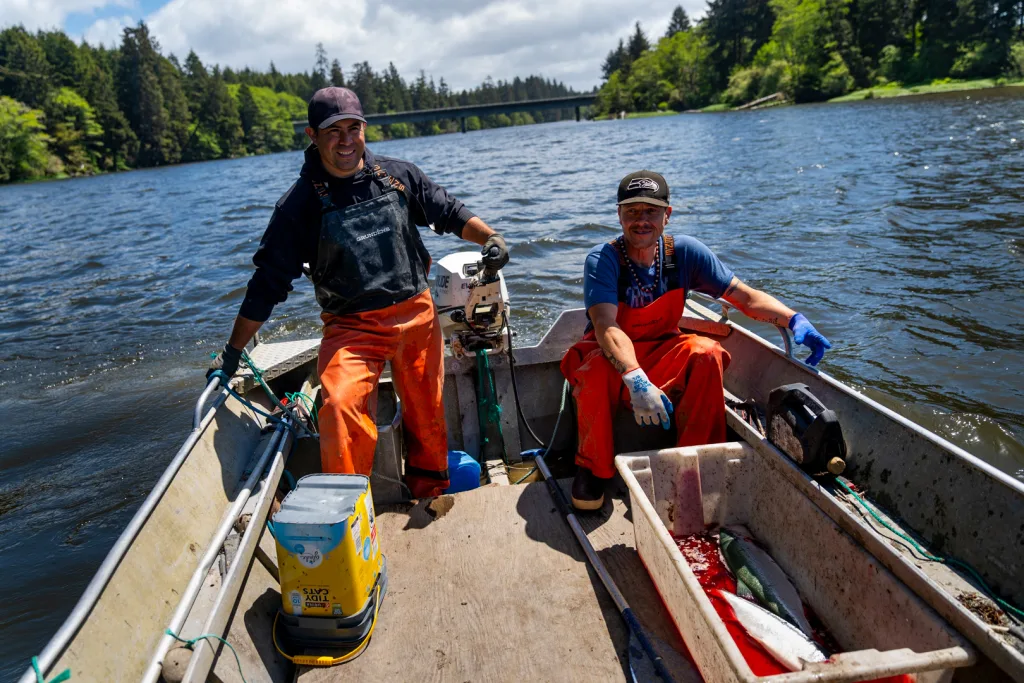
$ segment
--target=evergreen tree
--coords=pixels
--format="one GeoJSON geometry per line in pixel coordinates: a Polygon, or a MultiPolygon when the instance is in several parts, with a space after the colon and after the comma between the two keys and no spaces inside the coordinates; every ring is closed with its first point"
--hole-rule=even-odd
{"type": "Polygon", "coordinates": [[[158,56],[157,71],[163,98],[168,123],[165,135],[163,163],[177,163],[181,161],[190,138],[191,118],[187,99],[183,88],[181,70],[167,59],[158,56]]]}
{"type": "Polygon", "coordinates": [[[83,44],[80,56],[81,81],[78,89],[95,111],[96,119],[103,131],[102,142],[102,154],[98,162],[101,170],[115,170],[128,167],[133,161],[138,148],[138,141],[127,120],[119,108],[113,80],[110,69],[103,66],[103,54],[83,44]]]}
{"type": "Polygon", "coordinates": [[[709,0],[708,9],[703,21],[703,26],[713,50],[712,59],[719,87],[723,87],[735,67],[748,65],[749,61],[771,37],[774,21],[772,4],[776,0],[709,0]]]}
{"type": "Polygon", "coordinates": [[[168,156],[166,148],[169,131],[169,119],[164,107],[164,100],[159,72],[158,56],[149,37],[148,27],[141,21],[138,27],[125,27],[118,62],[117,89],[119,105],[138,141],[137,163],[141,166],[153,166],[167,162],[168,156]]]}
{"type": "Polygon", "coordinates": [[[38,44],[43,49],[49,68],[52,87],[75,87],[82,77],[78,46],[62,31],[54,30],[52,31],[40,31],[37,35],[38,44]]]}
{"type": "Polygon", "coordinates": [[[311,93],[323,88],[329,84],[328,77],[328,69],[329,67],[326,52],[323,43],[317,43],[315,53],[316,57],[315,61],[315,65],[310,77],[310,85],[311,93]]]}
{"type": "Polygon", "coordinates": [[[222,152],[222,157],[227,158],[241,155],[245,153],[244,136],[237,103],[230,95],[219,69],[215,67],[211,79],[211,85],[208,96],[208,105],[206,114],[220,145],[222,152]]]}
{"type": "Polygon", "coordinates": [[[344,77],[342,69],[338,60],[334,59],[331,64],[330,79],[330,85],[338,87],[344,87],[345,85],[344,77]]]}
{"type": "Polygon", "coordinates": [[[365,61],[353,65],[350,80],[347,86],[353,90],[359,98],[365,114],[377,113],[377,96],[376,77],[369,63],[365,61]]]}
{"type": "Polygon", "coordinates": [[[691,23],[689,18],[683,7],[679,4],[673,12],[665,37],[670,38],[677,33],[691,30],[691,23]]]}
{"type": "Polygon", "coordinates": [[[40,108],[45,102],[50,89],[51,70],[44,51],[35,38],[19,25],[0,31],[0,95],[6,95],[25,104],[30,108],[40,108]]]}
{"type": "Polygon", "coordinates": [[[628,72],[628,66],[630,61],[629,54],[626,49],[623,39],[620,39],[617,48],[609,52],[602,67],[603,76],[607,80],[614,72],[622,70],[628,72]]]}
{"type": "Polygon", "coordinates": [[[201,60],[194,51],[190,51],[187,56],[183,67],[184,79],[183,86],[192,118],[198,122],[203,118],[202,114],[207,98],[207,93],[209,89],[209,75],[201,60]]]}
{"type": "Polygon", "coordinates": [[[263,154],[266,150],[266,133],[260,111],[249,86],[243,83],[239,88],[238,99],[238,109],[240,124],[243,132],[245,147],[250,154],[263,154]]]}
{"type": "Polygon", "coordinates": [[[627,52],[631,61],[635,61],[651,48],[650,43],[642,29],[639,20],[635,25],[635,30],[629,41],[627,48],[627,52]]]}

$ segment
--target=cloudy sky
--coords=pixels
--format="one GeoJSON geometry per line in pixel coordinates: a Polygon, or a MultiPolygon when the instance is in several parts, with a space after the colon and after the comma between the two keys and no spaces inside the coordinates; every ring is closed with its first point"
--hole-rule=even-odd
{"type": "Polygon", "coordinates": [[[0,26],[22,23],[29,29],[60,27],[75,38],[108,45],[120,43],[121,27],[146,20],[165,53],[172,52],[183,58],[191,47],[205,61],[239,68],[247,65],[265,70],[272,59],[281,72],[310,70],[317,41],[324,44],[330,59],[338,58],[346,72],[352,63],[366,60],[378,71],[392,61],[407,80],[421,69],[457,89],[472,87],[489,75],[497,80],[532,74],[558,79],[575,88],[588,89],[600,83],[600,66],[608,51],[631,32],[632,24],[639,19],[650,38],[663,35],[674,7],[680,3],[693,18],[702,15],[706,0],[649,0],[639,3],[622,0],[0,0],[0,26]]]}

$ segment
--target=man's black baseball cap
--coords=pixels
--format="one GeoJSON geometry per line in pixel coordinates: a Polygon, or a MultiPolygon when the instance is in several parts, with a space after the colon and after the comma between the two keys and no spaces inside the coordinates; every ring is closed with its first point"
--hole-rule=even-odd
{"type": "Polygon", "coordinates": [[[338,120],[353,119],[366,123],[361,104],[357,95],[350,89],[332,86],[316,91],[308,104],[308,123],[311,128],[318,129],[326,128],[338,120]]]}
{"type": "Polygon", "coordinates": [[[671,206],[669,202],[669,187],[663,176],[653,171],[642,170],[628,174],[621,181],[618,188],[618,205],[637,203],[645,203],[665,207],[671,206]]]}

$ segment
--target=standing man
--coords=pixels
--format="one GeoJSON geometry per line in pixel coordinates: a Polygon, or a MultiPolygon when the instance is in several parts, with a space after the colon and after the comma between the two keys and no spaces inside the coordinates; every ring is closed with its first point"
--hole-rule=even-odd
{"type": "Polygon", "coordinates": [[[330,87],[317,91],[309,102],[307,135],[311,142],[299,178],[279,200],[253,260],[256,268],[227,343],[207,374],[220,368],[229,376],[236,372],[242,350],[292,288],[292,281],[302,275],[304,263],[310,264],[316,298],[322,309],[323,335],[318,364],[324,406],[319,411],[321,459],[323,472],[371,474],[376,441],[376,389],[385,362],[390,360],[395,388],[403,402],[403,422],[408,450],[406,481],[414,497],[435,496],[448,486],[446,425],[442,401],[443,376],[443,341],[428,285],[429,256],[416,226],[430,226],[437,234],[451,233],[482,246],[483,262],[497,270],[509,261],[504,239],[410,162],[374,155],[365,146],[365,120],[359,98],[348,88],[330,87]]]}
{"type": "Polygon", "coordinates": [[[618,189],[618,216],[624,234],[591,250],[584,265],[584,298],[590,325],[583,339],[567,351],[560,368],[571,385],[578,409],[578,471],[572,486],[573,505],[580,510],[599,509],[603,503],[605,482],[614,475],[612,417],[619,406],[631,406],[637,424],[671,426],[670,414],[676,414],[677,447],[723,442],[726,436],[723,373],[731,358],[716,340],[680,332],[679,324],[689,289],[727,300],[751,318],[792,329],[796,342],[813,349],[806,363],[816,365],[831,345],[802,314],[795,312],[770,295],[745,285],[703,244],[692,237],[663,235],[672,211],[668,185],[660,174],[641,170],[623,177],[618,189]]]}

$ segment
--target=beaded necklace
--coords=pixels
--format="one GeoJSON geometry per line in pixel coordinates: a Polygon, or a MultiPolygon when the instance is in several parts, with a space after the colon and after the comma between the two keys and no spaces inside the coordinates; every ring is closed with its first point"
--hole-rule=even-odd
{"type": "Polygon", "coordinates": [[[629,257],[626,249],[623,236],[619,236],[616,241],[616,244],[621,253],[635,284],[640,291],[646,294],[655,294],[660,285],[662,277],[662,262],[660,246],[661,240],[660,237],[656,245],[655,262],[655,279],[653,285],[644,285],[639,278],[632,261],[629,257]]]}

